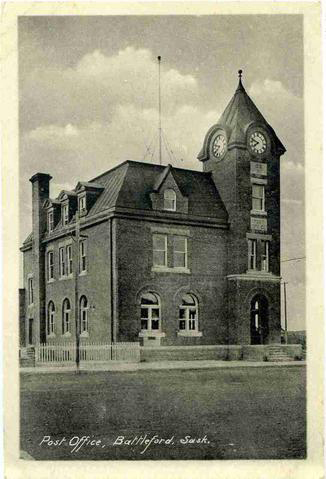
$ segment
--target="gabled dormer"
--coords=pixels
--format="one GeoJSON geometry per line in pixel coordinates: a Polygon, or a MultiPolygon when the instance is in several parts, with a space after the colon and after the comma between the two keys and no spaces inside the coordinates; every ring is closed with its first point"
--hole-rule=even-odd
{"type": "Polygon", "coordinates": [[[57,200],[53,200],[49,198],[45,201],[43,206],[47,213],[47,227],[46,229],[48,233],[51,233],[55,228],[58,223],[59,223],[61,215],[61,202],[57,200]]]}
{"type": "Polygon", "coordinates": [[[175,178],[172,165],[169,164],[158,176],[154,186],[153,191],[150,195],[153,210],[162,210],[171,212],[188,213],[188,198],[183,193],[175,178]]]}
{"type": "Polygon", "coordinates": [[[58,197],[58,201],[60,202],[61,206],[61,222],[63,226],[68,225],[75,213],[77,208],[77,196],[76,192],[73,191],[63,190],[58,197]]]}
{"type": "Polygon", "coordinates": [[[75,189],[77,195],[79,216],[81,217],[87,215],[93,205],[96,201],[99,196],[102,192],[104,188],[102,185],[92,182],[78,182],[78,183],[75,189]]]}

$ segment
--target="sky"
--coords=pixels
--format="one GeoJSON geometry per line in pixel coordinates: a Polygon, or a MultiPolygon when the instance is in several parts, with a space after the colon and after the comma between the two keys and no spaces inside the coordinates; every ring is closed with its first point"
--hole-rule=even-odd
{"type": "Polygon", "coordinates": [[[158,163],[158,77],[157,56],[161,55],[162,124],[164,141],[163,164],[171,163],[176,167],[202,170],[202,165],[197,159],[206,132],[218,119],[233,95],[238,83],[237,69],[243,69],[243,83],[247,92],[288,150],[281,158],[281,275],[287,283],[288,326],[290,330],[305,329],[305,259],[287,261],[287,259],[305,257],[304,224],[303,25],[301,15],[208,15],[204,16],[29,16],[19,18],[19,121],[20,143],[20,241],[24,240],[32,230],[31,185],[28,179],[36,172],[50,173],[52,177],[50,194],[53,199],[64,189],[73,189],[79,181],[89,180],[127,159],[158,163]]]}

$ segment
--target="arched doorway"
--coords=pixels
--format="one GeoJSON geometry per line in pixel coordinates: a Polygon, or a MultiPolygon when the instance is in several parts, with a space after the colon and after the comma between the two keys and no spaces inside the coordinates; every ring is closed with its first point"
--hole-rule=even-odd
{"type": "Polygon", "coordinates": [[[262,294],[256,294],[251,301],[251,319],[250,323],[251,331],[251,344],[264,344],[268,343],[269,328],[268,323],[268,301],[266,297],[262,294]]]}

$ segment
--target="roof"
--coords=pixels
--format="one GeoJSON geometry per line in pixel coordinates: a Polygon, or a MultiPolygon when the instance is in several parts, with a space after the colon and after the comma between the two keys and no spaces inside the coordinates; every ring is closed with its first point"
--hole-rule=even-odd
{"type": "Polygon", "coordinates": [[[246,144],[246,133],[249,126],[253,124],[264,126],[270,133],[274,141],[276,150],[281,154],[282,154],[286,151],[284,146],[277,136],[275,132],[258,109],[247,93],[243,85],[240,77],[238,86],[233,96],[216,124],[211,127],[205,138],[203,147],[198,156],[198,159],[203,160],[208,159],[208,146],[212,136],[218,128],[223,128],[227,132],[229,145],[234,144],[246,144]]]}
{"type": "Polygon", "coordinates": [[[182,194],[188,198],[188,214],[191,215],[209,217],[227,220],[227,212],[211,177],[211,173],[203,173],[198,171],[175,168],[170,165],[168,167],[149,163],[145,163],[128,160],[112,170],[94,179],[98,183],[104,185],[104,190],[91,209],[88,216],[95,214],[112,207],[126,207],[135,209],[147,209],[152,211],[152,205],[150,195],[157,187],[159,181],[162,185],[162,178],[166,177],[165,170],[171,171],[176,182],[182,194]]]}

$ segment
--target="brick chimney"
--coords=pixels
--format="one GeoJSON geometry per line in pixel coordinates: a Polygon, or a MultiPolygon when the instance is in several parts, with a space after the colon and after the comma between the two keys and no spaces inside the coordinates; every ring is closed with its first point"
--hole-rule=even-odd
{"type": "Polygon", "coordinates": [[[34,310],[33,343],[38,344],[41,342],[45,342],[46,336],[45,296],[45,286],[46,282],[45,271],[45,251],[42,243],[42,239],[47,227],[47,218],[46,211],[43,207],[45,200],[49,198],[49,185],[52,178],[49,174],[37,173],[30,178],[32,185],[32,212],[33,234],[33,272],[34,294],[34,310]]]}

